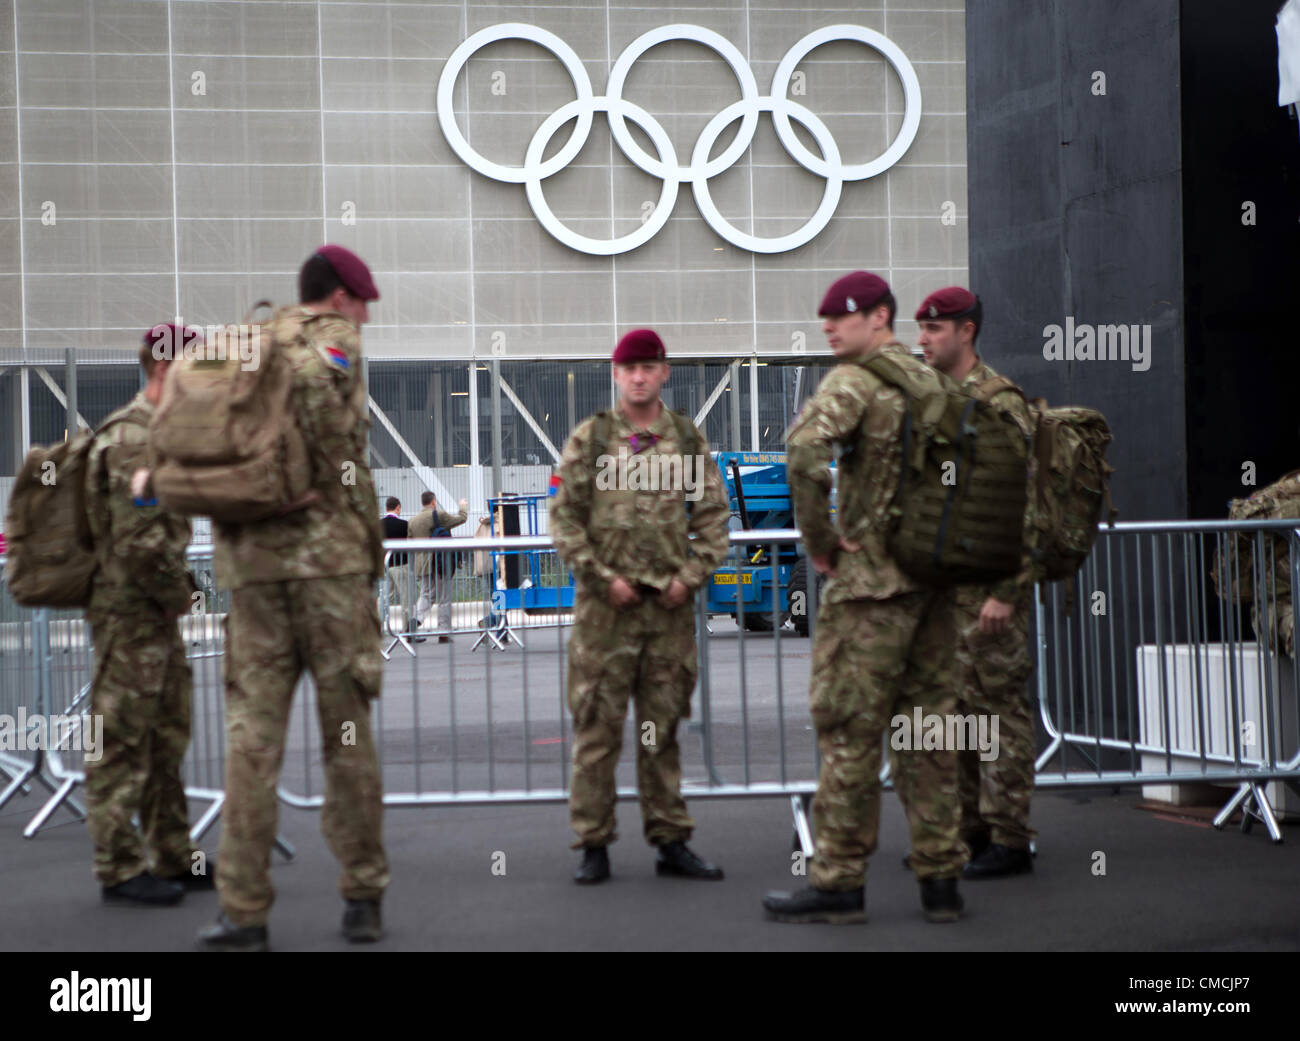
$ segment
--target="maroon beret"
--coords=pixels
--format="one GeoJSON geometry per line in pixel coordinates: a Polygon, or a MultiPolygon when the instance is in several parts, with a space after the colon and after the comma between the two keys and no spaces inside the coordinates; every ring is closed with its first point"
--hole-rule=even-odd
{"type": "Polygon", "coordinates": [[[194,341],[203,342],[204,335],[201,329],[191,326],[179,326],[174,323],[160,323],[145,331],[142,344],[151,348],[157,360],[170,361],[181,356],[186,344],[194,341]]]}
{"type": "Polygon", "coordinates": [[[316,255],[326,259],[333,268],[346,289],[353,295],[364,301],[378,300],[380,296],[368,267],[356,254],[342,246],[331,244],[322,246],[316,251],[316,255]]]}
{"type": "Polygon", "coordinates": [[[978,298],[967,289],[955,285],[934,291],[923,300],[915,315],[916,321],[955,319],[969,316],[974,313],[979,303],[978,298]]]}
{"type": "Polygon", "coordinates": [[[855,312],[868,310],[890,291],[887,283],[877,275],[864,271],[855,271],[836,280],[828,289],[818,310],[820,316],[835,317],[855,312]]]}
{"type": "Polygon", "coordinates": [[[652,329],[635,329],[625,334],[619,341],[611,359],[616,364],[622,364],[641,361],[666,361],[666,351],[662,340],[652,329]]]}

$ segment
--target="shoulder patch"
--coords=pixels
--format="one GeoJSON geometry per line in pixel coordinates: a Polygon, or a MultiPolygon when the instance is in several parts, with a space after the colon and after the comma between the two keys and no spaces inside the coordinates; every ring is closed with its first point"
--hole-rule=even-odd
{"type": "Polygon", "coordinates": [[[346,370],[350,368],[350,362],[346,352],[338,347],[331,345],[325,347],[325,353],[331,364],[346,370]]]}
{"type": "Polygon", "coordinates": [[[550,477],[549,481],[548,496],[553,497],[557,494],[561,485],[561,476],[557,473],[553,473],[550,477]]]}

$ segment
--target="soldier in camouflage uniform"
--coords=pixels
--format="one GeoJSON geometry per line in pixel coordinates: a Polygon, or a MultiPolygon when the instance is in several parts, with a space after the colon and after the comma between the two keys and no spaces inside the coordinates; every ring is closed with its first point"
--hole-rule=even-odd
{"type": "MultiPolygon", "coordinates": [[[[1028,641],[1028,615],[1034,580],[1030,540],[1027,536],[1021,572],[993,586],[958,586],[956,593],[958,620],[957,666],[959,690],[958,712],[998,718],[997,756],[983,762],[977,749],[958,752],[963,837],[973,856],[962,872],[966,879],[986,879],[1032,871],[1030,845],[1036,834],[1028,823],[1036,751],[1034,719],[1026,685],[1032,671],[1028,641]]],[[[1023,395],[1009,380],[999,376],[975,351],[975,342],[983,318],[978,298],[962,287],[947,287],[929,295],[915,314],[922,333],[918,342],[929,364],[998,409],[1011,413],[1028,438],[1033,422],[1023,395]]],[[[1034,495],[1029,495],[1025,534],[1033,532],[1034,495]]]]}
{"type": "Polygon", "coordinates": [[[98,565],[87,613],[95,649],[90,711],[104,719],[100,759],[86,759],[87,822],[94,848],[94,870],[106,901],[174,905],[188,888],[213,888],[205,860],[195,856],[180,768],[190,738],[191,674],[176,620],[190,608],[194,585],[184,559],[191,531],[187,518],[165,511],[154,499],[132,494],[131,477],[147,463],[148,424],[161,394],[171,355],[155,359],[153,345],[179,341],[179,330],[168,324],[147,331],[139,355],[148,383],[128,404],[109,415],[97,432],[87,464],[87,509],[98,565]],[[137,815],[143,838],[131,821],[137,815]]]}
{"type": "Polygon", "coordinates": [[[697,672],[693,598],[727,554],[729,505],[705,439],[688,417],[670,412],[658,396],[670,372],[662,340],[651,330],[634,330],[621,339],[613,356],[614,377],[620,389],[620,407],[581,422],[567,442],[559,470],[559,486],[550,510],[550,531],[560,556],[577,577],[575,619],[569,646],[568,699],[575,725],[569,817],[584,857],[574,879],[581,884],[599,883],[610,875],[606,846],[615,839],[615,776],[629,697],[637,709],[637,775],[645,839],[657,848],[657,873],[720,880],[723,871],[700,858],[685,845],[695,827],[680,792],[681,772],[676,730],[680,719],[688,715],[697,672]]]}
{"type": "MultiPolygon", "coordinates": [[[[788,435],[788,478],[797,522],[814,568],[828,576],[814,639],[810,700],[821,753],[819,784],[812,808],[816,851],[808,870],[811,886],[795,893],[769,892],[763,903],[770,917],[783,922],[864,922],[866,862],[878,843],[881,748],[893,718],[920,706],[925,714],[951,714],[956,702],[953,678],[954,617],[950,592],[923,586],[902,572],[886,550],[886,537],[902,464],[901,442],[907,403],[903,393],[856,363],[879,350],[910,370],[921,385],[942,380],[894,339],[893,321],[896,305],[886,282],[862,270],[835,281],[819,308],[829,343],[839,362],[804,407],[788,435]],[[836,519],[830,519],[831,464],[836,446],[845,450],[840,456],[836,519]]],[[[956,753],[947,749],[917,749],[899,753],[910,762],[898,791],[907,813],[923,909],[930,921],[955,921],[963,907],[956,882],[968,852],[959,837],[956,753]]]]}
{"type": "Polygon", "coordinates": [[[308,259],[298,276],[302,305],[281,309],[274,318],[272,360],[292,367],[295,418],[312,453],[313,485],[301,508],[267,520],[240,525],[216,524],[217,582],[232,589],[226,632],[227,765],[226,792],[217,881],[222,914],[199,934],[200,944],[211,949],[267,949],[266,922],[274,895],[269,868],[277,821],[277,786],[293,692],[304,667],[311,669],[316,686],[327,787],[321,829],[341,866],[340,889],[345,901],[342,933],[352,943],[381,938],[380,902],[391,877],[382,841],[382,788],[371,728],[371,701],[380,694],[382,671],[379,621],[373,589],[383,570],[382,537],[367,454],[368,414],[359,329],[368,319],[367,301],[379,298],[368,269],[354,253],[331,244],[308,259]]]}

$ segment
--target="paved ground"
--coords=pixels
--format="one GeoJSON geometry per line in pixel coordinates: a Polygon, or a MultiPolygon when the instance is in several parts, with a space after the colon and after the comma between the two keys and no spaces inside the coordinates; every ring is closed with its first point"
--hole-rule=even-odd
{"type": "MultiPolygon", "coordinates": [[[[963,885],[970,913],[956,926],[931,926],[921,918],[915,882],[898,864],[907,847],[904,817],[895,796],[885,794],[881,841],[868,882],[869,923],[863,927],[801,927],[765,922],[758,901],[764,891],[801,881],[790,876],[790,807],[782,799],[696,800],[697,848],[727,869],[725,882],[703,883],[656,878],[634,804],[620,804],[621,841],[612,848],[613,880],[588,890],[568,881],[577,856],[569,851],[565,808],[550,805],[400,809],[387,812],[386,835],[394,875],[386,906],[387,938],[375,950],[665,950],[686,951],[951,950],[1294,951],[1300,949],[1300,830],[1289,826],[1285,844],[1274,846],[1259,826],[1249,835],[1164,818],[1136,808],[1137,794],[1043,793],[1034,805],[1041,850],[1032,877],[963,885]],[[1105,854],[1105,876],[1092,873],[1097,853],[1105,854]],[[492,872],[497,852],[504,854],[504,876],[492,872]]],[[[84,828],[61,812],[33,841],[21,838],[21,828],[35,808],[34,797],[18,797],[0,812],[0,949],[39,951],[189,951],[195,930],[215,914],[215,894],[192,895],[176,909],[142,910],[103,907],[90,874],[90,848],[84,828]]],[[[275,861],[274,878],[280,894],[271,923],[272,946],[281,950],[341,950],[336,874],[314,812],[285,809],[281,830],[298,848],[294,862],[275,861]]],[[[216,849],[215,829],[204,845],[216,849]]]]}

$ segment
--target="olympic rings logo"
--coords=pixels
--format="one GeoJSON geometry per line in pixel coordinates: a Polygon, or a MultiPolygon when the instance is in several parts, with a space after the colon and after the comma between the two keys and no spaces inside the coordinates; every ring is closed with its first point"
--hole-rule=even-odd
{"type": "Polygon", "coordinates": [[[533,212],[549,234],[574,250],[602,256],[616,255],[642,246],[661,230],[671,215],[681,183],[690,183],[697,206],[707,223],[728,243],[758,253],[782,253],[808,243],[826,227],[836,210],[844,182],[863,180],[887,170],[905,154],[916,136],[921,116],[921,90],[913,66],[897,45],[876,31],[850,24],[819,28],[800,39],[780,60],[768,96],[761,96],[752,70],[736,46],[715,31],[689,24],[663,26],[638,36],[618,57],[609,76],[606,96],[596,96],[582,61],[561,38],[527,23],[504,23],[478,31],[455,49],[440,75],[436,110],[445,139],[462,161],[481,174],[502,182],[523,184],[533,212]],[[529,40],[554,53],[571,75],[578,96],[545,118],[527,146],[523,166],[506,166],[489,160],[470,146],[454,116],[453,91],[459,74],[472,55],[488,44],[509,39],[529,40]],[[860,41],[881,53],[895,70],[904,88],[905,112],[899,133],[882,154],[866,163],[845,166],[832,133],[812,111],[786,96],[793,71],[809,52],[827,42],[860,41]],[[575,233],[558,219],[544,197],[542,182],[571,163],[588,140],[596,112],[606,112],[614,140],[633,165],[664,181],[656,207],[636,231],[613,239],[595,239],[575,233]],[[632,63],[650,48],[675,39],[709,46],[726,61],[738,80],[742,98],[712,117],[695,143],[689,166],[681,166],[665,128],[652,114],[621,96],[632,63]],[[827,181],[822,200],[814,215],[796,231],[777,237],[760,237],[738,229],[721,215],[711,196],[707,181],[731,167],[752,144],[761,112],[770,112],[780,141],[797,163],[827,181]],[[576,124],[566,144],[545,162],[543,156],[557,130],[576,116],[576,124]],[[742,122],[733,142],[716,158],[708,158],[722,131],[738,119],[742,122]],[[643,129],[659,155],[651,157],[637,142],[626,125],[629,119],[643,129]],[[814,156],[793,132],[792,119],[806,128],[823,154],[814,156]]]}

